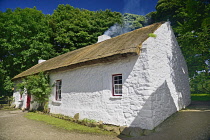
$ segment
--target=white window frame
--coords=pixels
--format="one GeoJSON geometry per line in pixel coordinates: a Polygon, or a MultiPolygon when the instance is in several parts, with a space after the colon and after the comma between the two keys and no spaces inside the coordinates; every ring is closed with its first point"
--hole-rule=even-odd
{"type": "Polygon", "coordinates": [[[113,74],[112,77],[112,95],[115,96],[122,96],[122,85],[123,87],[122,80],[122,74],[113,74]]]}

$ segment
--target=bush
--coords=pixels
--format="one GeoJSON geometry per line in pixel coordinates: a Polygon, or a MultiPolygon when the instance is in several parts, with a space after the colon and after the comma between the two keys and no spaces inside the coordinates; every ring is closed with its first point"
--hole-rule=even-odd
{"type": "Polygon", "coordinates": [[[48,101],[49,100],[49,96],[51,93],[51,87],[49,83],[50,79],[48,74],[44,74],[43,72],[38,73],[40,74],[34,75],[29,76],[22,81],[22,83],[20,83],[16,86],[22,91],[19,93],[23,94],[24,90],[27,90],[27,93],[33,95],[34,99],[35,102],[39,103],[38,111],[42,111],[46,108],[45,105],[48,101]]]}

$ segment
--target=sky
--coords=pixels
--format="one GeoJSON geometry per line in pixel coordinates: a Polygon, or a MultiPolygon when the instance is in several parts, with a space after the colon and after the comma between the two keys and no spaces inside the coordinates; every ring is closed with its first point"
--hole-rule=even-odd
{"type": "Polygon", "coordinates": [[[110,9],[112,11],[114,11],[124,13],[129,13],[141,15],[144,15],[150,12],[155,11],[155,7],[157,3],[158,0],[0,0],[0,11],[5,12],[7,8],[13,9],[13,10],[18,7],[20,8],[24,8],[28,7],[29,8],[33,8],[35,5],[37,9],[42,11],[45,14],[52,14],[59,4],[68,4],[74,7],[79,8],[88,9],[86,10],[94,11],[110,9]]]}

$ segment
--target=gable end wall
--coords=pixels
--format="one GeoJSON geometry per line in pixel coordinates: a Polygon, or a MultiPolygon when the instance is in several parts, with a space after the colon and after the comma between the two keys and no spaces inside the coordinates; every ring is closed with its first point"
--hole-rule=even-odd
{"type": "Polygon", "coordinates": [[[191,100],[190,97],[190,90],[188,72],[187,66],[184,58],[181,51],[180,47],[179,47],[171,27],[169,23],[167,22],[163,24],[153,33],[157,35],[157,38],[150,37],[143,43],[143,47],[147,49],[147,53],[149,62],[149,70],[150,80],[155,90],[151,93],[152,109],[152,114],[153,128],[159,124],[172,114],[181,109],[189,105],[191,100]]]}

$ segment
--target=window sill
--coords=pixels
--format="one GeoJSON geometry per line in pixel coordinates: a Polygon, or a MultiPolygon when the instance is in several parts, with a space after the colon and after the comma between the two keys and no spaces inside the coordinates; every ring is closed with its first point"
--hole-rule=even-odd
{"type": "Polygon", "coordinates": [[[61,101],[52,101],[52,105],[56,106],[60,106],[61,105],[61,101]]]}
{"type": "Polygon", "coordinates": [[[111,96],[110,99],[122,99],[122,96],[111,96]]]}

